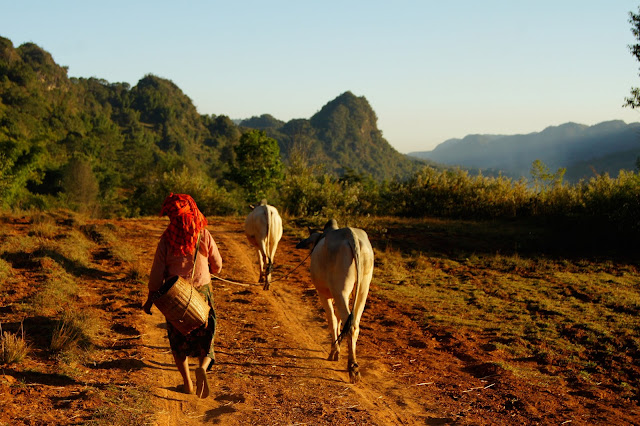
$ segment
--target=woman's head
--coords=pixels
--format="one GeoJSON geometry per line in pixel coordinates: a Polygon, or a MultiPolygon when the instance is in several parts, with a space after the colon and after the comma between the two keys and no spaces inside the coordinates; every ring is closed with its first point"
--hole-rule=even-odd
{"type": "Polygon", "coordinates": [[[194,251],[197,240],[197,236],[201,229],[205,228],[207,224],[206,218],[201,213],[192,197],[187,194],[175,194],[171,193],[164,201],[160,214],[161,216],[168,215],[170,220],[170,224],[162,235],[168,242],[175,254],[187,255],[194,251]]]}

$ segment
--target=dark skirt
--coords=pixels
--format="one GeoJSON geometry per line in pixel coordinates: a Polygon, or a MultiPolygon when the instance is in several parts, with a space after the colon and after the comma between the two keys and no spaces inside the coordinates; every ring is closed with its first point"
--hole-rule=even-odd
{"type": "Polygon", "coordinates": [[[210,283],[199,287],[198,290],[210,307],[207,324],[195,329],[186,336],[174,327],[171,323],[167,321],[167,328],[169,341],[171,350],[182,357],[188,356],[193,357],[211,357],[212,363],[215,361],[214,348],[214,340],[216,324],[216,316],[210,283]]]}

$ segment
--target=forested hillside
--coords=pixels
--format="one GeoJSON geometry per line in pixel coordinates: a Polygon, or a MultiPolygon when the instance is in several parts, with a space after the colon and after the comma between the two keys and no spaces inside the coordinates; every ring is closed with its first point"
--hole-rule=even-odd
{"type": "Polygon", "coordinates": [[[6,207],[43,207],[56,202],[63,202],[70,206],[93,206],[97,200],[117,213],[134,214],[147,211],[152,204],[155,209],[161,197],[158,185],[163,174],[191,171],[195,174],[204,173],[214,179],[222,176],[233,156],[231,146],[240,139],[240,130],[225,116],[200,116],[189,98],[172,82],[147,74],[133,89],[126,83],[112,83],[94,78],[68,78],[66,69],[56,64],[49,53],[31,42],[14,49],[10,40],[0,37],[0,155],[1,159],[0,178],[1,203],[6,207]]]}
{"type": "Polygon", "coordinates": [[[243,135],[254,129],[267,131],[256,136],[261,140],[275,139],[281,152],[275,154],[285,163],[291,158],[310,166],[322,166],[324,171],[338,178],[346,174],[363,176],[377,180],[408,177],[425,163],[398,153],[383,137],[376,124],[377,118],[366,99],[347,92],[329,103],[310,120],[300,119],[286,123],[267,115],[246,120],[238,125],[224,115],[201,115],[190,99],[171,81],[149,74],[132,87],[127,83],[114,83],[95,78],[69,78],[65,67],[57,65],[50,54],[35,44],[29,42],[16,48],[7,38],[0,38],[0,202],[4,207],[41,208],[61,204],[74,208],[128,215],[155,212],[163,196],[173,188],[180,187],[202,192],[219,213],[234,211],[247,193],[243,194],[236,161],[236,151],[243,135]]]}

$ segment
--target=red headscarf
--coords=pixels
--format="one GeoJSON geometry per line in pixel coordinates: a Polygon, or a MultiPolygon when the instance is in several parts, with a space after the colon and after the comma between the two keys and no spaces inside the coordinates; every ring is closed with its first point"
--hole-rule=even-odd
{"type": "Polygon", "coordinates": [[[199,210],[195,202],[191,196],[186,194],[171,194],[165,199],[159,216],[168,215],[170,219],[170,224],[164,232],[163,237],[167,240],[175,255],[188,255],[194,252],[199,231],[207,226],[206,219],[199,210]]]}

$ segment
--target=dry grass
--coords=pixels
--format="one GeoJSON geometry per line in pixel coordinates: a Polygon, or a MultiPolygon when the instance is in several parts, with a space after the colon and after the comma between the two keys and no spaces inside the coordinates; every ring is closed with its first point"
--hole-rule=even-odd
{"type": "Polygon", "coordinates": [[[39,291],[32,296],[31,303],[27,305],[28,311],[32,314],[42,313],[50,315],[54,315],[73,306],[76,302],[75,297],[78,293],[79,289],[76,279],[54,260],[48,257],[41,259],[41,266],[45,279],[39,291]]]}
{"type": "Polygon", "coordinates": [[[119,425],[133,426],[153,424],[152,420],[155,409],[151,403],[149,396],[151,390],[145,387],[129,386],[109,386],[103,391],[98,391],[98,396],[106,403],[97,408],[92,420],[86,424],[96,426],[119,425]]]}
{"type": "Polygon", "coordinates": [[[135,261],[135,257],[131,253],[133,252],[128,245],[124,244],[112,245],[109,250],[115,260],[116,259],[120,261],[120,262],[129,264],[135,261]]]}
{"type": "Polygon", "coordinates": [[[132,282],[142,282],[148,277],[148,273],[147,268],[143,267],[141,263],[137,261],[133,261],[135,262],[130,263],[127,269],[126,279],[132,282]]]}
{"type": "Polygon", "coordinates": [[[0,245],[0,255],[23,254],[28,254],[33,253],[40,245],[43,239],[33,236],[20,236],[10,235],[4,239],[0,245]]]}
{"type": "Polygon", "coordinates": [[[34,236],[42,238],[51,239],[56,236],[60,229],[56,223],[55,219],[51,215],[44,213],[38,213],[32,217],[32,224],[29,233],[30,236],[34,236]]]}
{"type": "Polygon", "coordinates": [[[83,361],[91,351],[96,337],[103,326],[97,317],[89,310],[84,309],[79,311],[75,310],[68,310],[63,313],[53,330],[50,348],[53,352],[59,354],[61,359],[68,363],[73,363],[76,361],[83,361]]]}
{"type": "Polygon", "coordinates": [[[41,252],[36,253],[52,257],[57,260],[62,259],[68,265],[68,269],[78,270],[89,267],[91,260],[91,251],[96,245],[91,241],[80,231],[76,229],[73,229],[63,232],[60,237],[54,240],[48,241],[42,245],[41,252]]]}
{"type": "Polygon", "coordinates": [[[15,279],[15,275],[12,267],[10,263],[1,258],[0,259],[0,291],[2,291],[4,287],[8,284],[10,285],[13,281],[15,279]]]}
{"type": "Polygon", "coordinates": [[[28,344],[24,338],[24,332],[23,328],[20,335],[2,331],[0,326],[0,330],[1,335],[0,340],[0,363],[7,364],[20,363],[28,354],[30,349],[28,344]]]}

